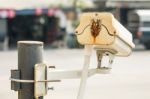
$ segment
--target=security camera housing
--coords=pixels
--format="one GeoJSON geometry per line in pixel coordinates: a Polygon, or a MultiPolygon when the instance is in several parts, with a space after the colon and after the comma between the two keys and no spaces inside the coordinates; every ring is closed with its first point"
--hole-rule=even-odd
{"type": "Polygon", "coordinates": [[[77,36],[77,39],[80,44],[87,45],[94,45],[94,48],[97,49],[105,51],[108,51],[118,56],[129,56],[132,51],[132,50],[135,46],[133,42],[132,41],[132,34],[124,27],[117,21],[111,13],[104,12],[98,13],[99,12],[96,12],[92,13],[84,13],[81,15],[80,22],[79,26],[77,27],[75,32],[77,36]]]}

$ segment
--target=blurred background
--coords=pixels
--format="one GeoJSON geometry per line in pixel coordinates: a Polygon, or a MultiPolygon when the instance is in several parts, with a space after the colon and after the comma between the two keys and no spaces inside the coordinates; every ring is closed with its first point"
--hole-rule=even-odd
{"type": "MultiPolygon", "coordinates": [[[[57,69],[81,69],[83,61],[83,46],[78,43],[74,34],[74,30],[79,23],[79,18],[82,13],[87,12],[98,12],[105,11],[113,13],[116,19],[118,20],[132,33],[134,42],[136,44],[136,48],[133,50],[133,54],[129,57],[125,58],[116,58],[113,66],[112,74],[97,76],[97,75],[89,79],[85,96],[85,99],[99,99],[99,97],[106,99],[150,99],[150,49],[150,0],[0,0],[0,61],[1,59],[0,65],[1,69],[0,70],[0,98],[5,99],[17,99],[17,93],[10,90],[10,83],[9,78],[11,69],[17,69],[17,41],[22,40],[30,40],[43,41],[45,50],[44,51],[44,61],[52,65],[56,65],[57,69]]],[[[55,86],[55,91],[50,91],[48,95],[44,98],[49,99],[49,98],[56,99],[76,99],[78,89],[80,80],[64,80],[62,83],[55,86]]],[[[96,66],[96,57],[92,55],[92,66],[96,66]]]]}
{"type": "Polygon", "coordinates": [[[142,44],[144,48],[149,49],[150,49],[150,28],[149,30],[150,22],[150,18],[149,20],[150,12],[150,7],[149,5],[150,1],[148,0],[43,0],[45,1],[37,0],[39,1],[33,0],[20,0],[22,1],[14,0],[0,0],[0,41],[1,45],[0,48],[1,50],[5,50],[13,48],[16,48],[16,45],[17,41],[22,40],[36,40],[43,41],[47,47],[56,48],[62,47],[67,48],[78,48],[82,47],[77,42],[74,34],[74,30],[78,24],[79,22],[79,18],[80,14],[84,12],[103,11],[107,11],[113,13],[116,18],[133,34],[134,41],[137,45],[142,44]]]}

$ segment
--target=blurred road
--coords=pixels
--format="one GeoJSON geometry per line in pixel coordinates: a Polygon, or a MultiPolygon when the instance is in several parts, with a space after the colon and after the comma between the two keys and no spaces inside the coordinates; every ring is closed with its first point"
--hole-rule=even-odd
{"type": "MultiPolygon", "coordinates": [[[[115,60],[111,74],[104,74],[106,75],[98,74],[88,79],[88,81],[86,89],[85,98],[83,99],[150,99],[150,51],[145,51],[144,49],[140,49],[133,52],[133,54],[129,57],[116,57],[115,60]]],[[[55,50],[45,50],[44,53],[44,59],[46,64],[52,65],[56,65],[57,70],[58,69],[80,69],[82,68],[83,60],[83,50],[81,49],[75,49],[71,50],[63,49],[59,49],[55,50]]],[[[10,88],[10,81],[8,80],[10,76],[10,70],[13,69],[17,69],[17,52],[18,51],[14,50],[12,51],[8,51],[0,52],[0,68],[1,66],[0,73],[0,99],[17,99],[17,92],[11,91],[10,88]]],[[[61,83],[50,83],[49,86],[54,86],[55,90],[53,91],[49,91],[47,97],[46,95],[44,99],[76,99],[78,89],[80,80],[72,79],[74,80],[64,80],[63,79],[61,83]]],[[[96,66],[96,59],[94,51],[93,54],[91,62],[91,68],[96,66]]]]}

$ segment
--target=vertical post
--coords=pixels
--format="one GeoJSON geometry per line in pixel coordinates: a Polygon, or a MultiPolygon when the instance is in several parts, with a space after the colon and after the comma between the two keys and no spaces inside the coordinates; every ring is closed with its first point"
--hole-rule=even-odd
{"type": "MultiPolygon", "coordinates": [[[[34,68],[35,64],[39,63],[43,63],[43,58],[42,54],[43,50],[43,43],[38,41],[19,41],[18,44],[18,69],[19,69],[21,74],[20,78],[22,79],[29,80],[34,80],[34,68]]],[[[34,94],[34,83],[21,83],[21,88],[18,92],[18,99],[35,99],[34,94]]],[[[38,99],[43,99],[43,97],[39,97],[38,99]]]]}

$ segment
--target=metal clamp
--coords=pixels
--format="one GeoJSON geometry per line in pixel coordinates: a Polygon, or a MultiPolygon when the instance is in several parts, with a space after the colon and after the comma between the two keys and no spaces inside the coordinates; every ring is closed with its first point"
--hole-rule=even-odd
{"type": "Polygon", "coordinates": [[[12,78],[9,79],[14,82],[25,83],[30,83],[43,82],[60,82],[62,80],[43,80],[39,81],[31,80],[24,80],[12,78]]]}
{"type": "Polygon", "coordinates": [[[46,80],[48,79],[40,80],[33,80],[21,79],[20,72],[20,70],[11,70],[11,77],[9,79],[11,82],[11,89],[15,91],[17,91],[21,89],[21,84],[24,83],[35,83],[33,84],[37,83],[41,83],[44,82],[42,83],[55,82],[59,82],[62,80],[46,80]]]}

